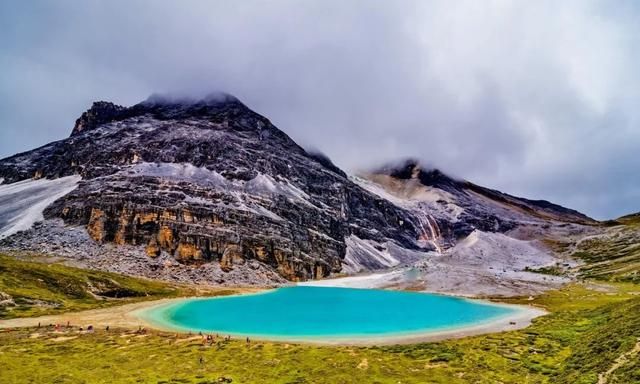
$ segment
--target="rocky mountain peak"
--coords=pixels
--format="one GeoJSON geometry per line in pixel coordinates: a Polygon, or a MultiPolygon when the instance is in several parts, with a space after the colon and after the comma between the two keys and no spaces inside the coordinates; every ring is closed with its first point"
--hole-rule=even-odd
{"type": "Polygon", "coordinates": [[[506,233],[524,223],[547,223],[551,221],[569,223],[592,224],[593,220],[582,213],[542,200],[532,200],[507,194],[499,191],[477,185],[468,181],[454,178],[434,168],[424,167],[417,159],[408,159],[394,163],[391,163],[362,176],[375,184],[362,184],[377,194],[382,189],[393,197],[393,201],[410,210],[418,217],[429,217],[421,221],[437,222],[438,231],[426,231],[430,235],[424,237],[433,240],[435,232],[446,239],[441,244],[452,243],[467,236],[475,230],[506,233]]]}
{"type": "Polygon", "coordinates": [[[92,107],[86,111],[76,120],[75,125],[70,136],[73,136],[85,131],[93,129],[98,126],[118,119],[120,117],[127,111],[127,108],[107,101],[98,101],[93,103],[92,107]]]}
{"type": "Polygon", "coordinates": [[[139,114],[152,113],[156,118],[165,119],[195,117],[215,117],[224,113],[227,117],[230,112],[235,118],[241,114],[251,114],[253,112],[234,96],[226,93],[211,93],[202,98],[195,98],[184,96],[176,96],[164,94],[153,94],[143,102],[131,107],[132,112],[139,114]]]}
{"type": "Polygon", "coordinates": [[[95,129],[101,125],[134,117],[148,115],[158,120],[176,120],[193,118],[204,119],[214,122],[235,121],[239,123],[235,128],[243,130],[254,129],[259,131],[270,125],[267,119],[255,113],[234,96],[226,93],[211,93],[202,98],[196,98],[159,94],[153,94],[143,101],[130,107],[126,107],[105,101],[94,102],[91,108],[83,113],[76,121],[71,136],[95,129]]]}
{"type": "Polygon", "coordinates": [[[388,164],[380,168],[373,172],[375,174],[380,174],[389,176],[396,179],[405,180],[415,179],[419,180],[421,184],[428,186],[446,189],[454,188],[458,186],[460,182],[449,176],[438,169],[424,166],[418,159],[409,158],[398,162],[388,164]]]}
{"type": "Polygon", "coordinates": [[[142,101],[139,105],[151,108],[156,107],[180,107],[191,108],[201,106],[221,106],[227,104],[242,104],[238,98],[230,94],[221,92],[212,92],[201,98],[197,98],[186,96],[176,96],[168,94],[155,93],[149,96],[146,100],[142,101]]]}

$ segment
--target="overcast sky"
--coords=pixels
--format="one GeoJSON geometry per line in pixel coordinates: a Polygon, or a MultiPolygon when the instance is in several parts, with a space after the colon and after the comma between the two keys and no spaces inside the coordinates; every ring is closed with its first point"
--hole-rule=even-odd
{"type": "Polygon", "coordinates": [[[415,157],[456,176],[524,197],[547,199],[582,211],[596,218],[610,218],[640,210],[640,8],[635,1],[393,1],[150,1],[1,1],[0,6],[0,158],[68,136],[77,117],[95,100],[107,100],[126,105],[136,104],[155,91],[200,94],[221,90],[235,95],[305,147],[319,149],[349,172],[398,158],[415,157]]]}

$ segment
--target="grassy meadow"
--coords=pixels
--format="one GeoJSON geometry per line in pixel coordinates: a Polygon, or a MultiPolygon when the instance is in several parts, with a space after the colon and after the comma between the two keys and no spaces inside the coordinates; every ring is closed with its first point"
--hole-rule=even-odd
{"type": "MultiPolygon", "coordinates": [[[[334,383],[565,383],[577,384],[598,383],[600,374],[603,383],[640,383],[640,358],[633,349],[640,346],[640,286],[630,283],[584,282],[542,295],[531,301],[524,298],[507,300],[513,303],[526,303],[546,308],[551,314],[535,320],[533,325],[523,330],[432,343],[370,347],[330,347],[309,345],[235,340],[226,341],[219,339],[211,345],[203,345],[201,336],[152,331],[139,335],[135,329],[98,329],[92,333],[80,332],[78,328],[55,330],[49,327],[0,330],[0,383],[334,383]]],[[[32,306],[4,313],[4,317],[50,313],[98,307],[136,300],[180,295],[189,289],[148,281],[54,265],[1,259],[0,291],[22,297],[60,303],[60,307],[37,310],[32,306]],[[116,281],[118,287],[129,291],[127,298],[107,299],[81,292],[87,289],[95,291],[94,279],[106,279],[116,281]]]]}

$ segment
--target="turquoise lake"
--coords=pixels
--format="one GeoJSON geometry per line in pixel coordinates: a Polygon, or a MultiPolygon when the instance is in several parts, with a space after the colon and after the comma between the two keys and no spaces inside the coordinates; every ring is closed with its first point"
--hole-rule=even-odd
{"type": "Polygon", "coordinates": [[[146,310],[139,316],[164,328],[183,330],[209,332],[239,336],[252,336],[275,339],[324,339],[380,337],[411,334],[418,334],[478,325],[514,314],[519,308],[448,296],[410,292],[382,290],[298,286],[275,289],[264,293],[201,299],[188,299],[146,310]]]}

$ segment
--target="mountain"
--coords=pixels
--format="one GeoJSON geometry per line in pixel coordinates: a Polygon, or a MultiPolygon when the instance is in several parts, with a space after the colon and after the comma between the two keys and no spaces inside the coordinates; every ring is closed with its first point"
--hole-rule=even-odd
{"type": "Polygon", "coordinates": [[[597,222],[582,213],[542,200],[531,200],[514,196],[477,185],[468,181],[455,179],[436,169],[424,169],[417,160],[411,159],[385,166],[373,171],[362,174],[360,179],[355,179],[362,187],[412,211],[427,214],[423,221],[428,225],[437,224],[437,230],[445,240],[454,240],[463,238],[476,229],[491,232],[507,232],[525,224],[544,224],[555,222],[591,225],[597,222]]]}
{"type": "MultiPolygon", "coordinates": [[[[468,181],[455,179],[436,169],[425,168],[418,161],[409,159],[384,166],[352,177],[355,183],[410,213],[419,227],[418,244],[432,244],[436,249],[412,264],[366,278],[346,278],[341,281],[332,280],[330,284],[363,287],[398,287],[474,296],[527,295],[560,286],[570,280],[572,269],[582,262],[569,251],[582,238],[603,232],[598,222],[579,212],[544,201],[521,198],[476,185],[468,181]]],[[[365,266],[361,266],[360,271],[368,270],[365,266]]],[[[325,283],[311,283],[318,286],[325,283]]]]}
{"type": "Polygon", "coordinates": [[[199,100],[154,96],[129,108],[102,101],[96,103],[77,120],[69,138],[0,160],[0,249],[53,254],[87,267],[169,280],[230,284],[269,284],[316,279],[341,274],[393,269],[414,276],[404,285],[428,280],[426,288],[447,292],[470,279],[506,279],[531,288],[527,277],[538,283],[539,276],[525,270],[561,262],[540,240],[589,232],[596,222],[581,213],[548,202],[523,199],[453,178],[435,169],[423,169],[417,161],[409,160],[350,177],[323,155],[306,151],[264,117],[254,112],[232,95],[215,94],[199,100]]]}
{"type": "Polygon", "coordinates": [[[156,258],[164,253],[183,264],[219,263],[222,270],[229,270],[248,261],[257,261],[254,267],[273,269],[287,280],[301,280],[324,277],[340,271],[348,241],[392,241],[404,248],[419,249],[415,241],[417,230],[407,212],[357,186],[340,170],[323,157],[308,153],[266,119],[252,111],[231,95],[216,95],[200,100],[175,100],[155,96],[129,108],[98,101],[77,120],[69,138],[0,161],[0,176],[6,184],[31,179],[57,179],[79,175],[82,179],[74,190],[46,208],[43,216],[48,219],[62,219],[66,225],[86,227],[88,235],[98,244],[111,243],[144,247],[149,258],[156,258]]]}

